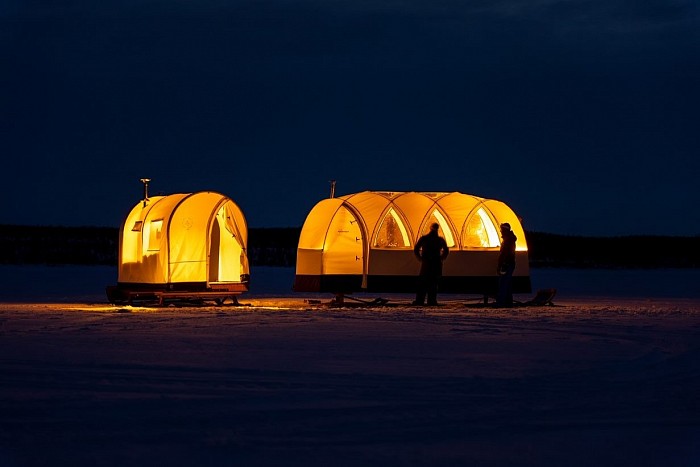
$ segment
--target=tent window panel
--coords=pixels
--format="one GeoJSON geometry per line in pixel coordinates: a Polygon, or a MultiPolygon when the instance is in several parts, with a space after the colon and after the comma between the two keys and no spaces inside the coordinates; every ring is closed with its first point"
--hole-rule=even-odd
{"type": "Polygon", "coordinates": [[[135,221],[133,228],[132,226],[132,231],[139,232],[142,230],[143,222],[144,221],[137,220],[139,221],[135,221]]]}
{"type": "Polygon", "coordinates": [[[447,221],[440,211],[435,209],[428,220],[424,225],[422,235],[429,233],[431,224],[437,223],[440,227],[439,231],[439,235],[444,238],[449,248],[455,247],[454,237],[447,221]]]}
{"type": "Polygon", "coordinates": [[[480,248],[495,248],[500,246],[499,235],[493,222],[484,209],[480,208],[470,219],[466,226],[464,238],[464,243],[465,247],[480,248]]]}
{"type": "Polygon", "coordinates": [[[150,226],[149,234],[148,236],[149,240],[148,247],[148,251],[160,251],[160,244],[162,236],[162,231],[163,219],[151,221],[150,226]]]}
{"type": "Polygon", "coordinates": [[[393,208],[388,211],[381,224],[374,243],[374,247],[379,248],[406,248],[410,247],[410,242],[408,233],[400,217],[393,208]]]}

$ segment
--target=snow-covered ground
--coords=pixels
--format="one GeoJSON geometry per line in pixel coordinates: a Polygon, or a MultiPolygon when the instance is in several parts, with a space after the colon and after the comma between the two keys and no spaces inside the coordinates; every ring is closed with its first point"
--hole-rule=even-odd
{"type": "Polygon", "coordinates": [[[295,295],[291,290],[293,268],[254,268],[251,292],[240,299],[249,306],[147,308],[110,306],[103,287],[116,282],[115,268],[0,266],[0,466],[375,466],[699,466],[700,457],[700,270],[617,271],[533,269],[533,289],[557,287],[556,306],[497,309],[478,306],[478,297],[441,296],[441,308],[410,307],[410,296],[391,295],[388,306],[328,307],[326,296],[295,295]]]}

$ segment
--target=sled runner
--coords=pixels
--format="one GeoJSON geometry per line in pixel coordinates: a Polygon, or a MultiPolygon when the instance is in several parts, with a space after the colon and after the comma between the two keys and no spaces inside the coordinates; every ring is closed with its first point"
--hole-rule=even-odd
{"type": "MultiPolygon", "coordinates": [[[[523,302],[521,301],[513,300],[512,308],[527,306],[555,306],[553,300],[558,290],[554,288],[549,288],[547,289],[540,289],[532,299],[523,302]]],[[[495,297],[491,295],[485,295],[482,302],[471,304],[466,304],[466,306],[475,308],[492,307],[496,306],[496,302],[490,302],[490,299],[495,299],[495,297]]]]}
{"type": "Polygon", "coordinates": [[[378,297],[372,300],[368,300],[362,299],[355,297],[342,294],[337,294],[329,304],[337,307],[357,305],[382,306],[386,306],[390,300],[384,298],[378,297]],[[358,302],[353,304],[349,304],[345,302],[346,299],[351,301],[358,302]]]}
{"type": "Polygon", "coordinates": [[[556,294],[557,290],[553,288],[546,289],[542,289],[538,290],[534,298],[529,301],[525,302],[524,305],[539,306],[550,306],[554,305],[552,301],[556,294]]]}
{"type": "Polygon", "coordinates": [[[220,307],[229,301],[233,305],[239,305],[237,297],[243,290],[236,284],[228,284],[225,286],[220,286],[218,289],[214,286],[207,290],[178,290],[152,289],[141,287],[108,286],[106,291],[109,301],[114,304],[124,304],[133,305],[138,304],[147,305],[166,306],[170,304],[203,304],[206,302],[213,302],[220,307]]]}

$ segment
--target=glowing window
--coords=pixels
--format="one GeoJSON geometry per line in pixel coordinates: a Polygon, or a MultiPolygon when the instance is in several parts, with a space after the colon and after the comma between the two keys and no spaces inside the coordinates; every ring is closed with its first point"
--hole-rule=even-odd
{"type": "Polygon", "coordinates": [[[495,226],[492,220],[483,208],[479,208],[476,214],[471,217],[466,226],[464,237],[464,247],[470,247],[492,248],[500,246],[499,236],[495,226]]]}
{"type": "Polygon", "coordinates": [[[439,235],[444,238],[449,248],[453,248],[455,244],[453,235],[448,223],[442,213],[435,209],[431,215],[429,221],[424,225],[423,234],[424,235],[428,233],[432,224],[438,223],[440,227],[439,231],[439,235]]]}
{"type": "Polygon", "coordinates": [[[400,248],[409,247],[410,243],[408,233],[400,217],[391,207],[382,221],[374,243],[374,247],[381,248],[400,248]]]}
{"type": "Polygon", "coordinates": [[[162,233],[162,229],[163,219],[151,221],[150,225],[149,236],[148,251],[160,251],[160,244],[162,233]]]}

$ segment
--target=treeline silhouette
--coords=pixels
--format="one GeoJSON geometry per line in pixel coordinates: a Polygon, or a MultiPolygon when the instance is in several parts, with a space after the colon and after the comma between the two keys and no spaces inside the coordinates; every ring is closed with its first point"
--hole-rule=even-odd
{"type": "MultiPolygon", "coordinates": [[[[534,267],[611,268],[700,268],[700,237],[654,236],[587,237],[562,235],[527,231],[530,265],[534,267]]],[[[119,229],[106,227],[73,227],[0,225],[0,264],[44,264],[118,265],[119,229]]],[[[300,228],[249,228],[248,257],[252,266],[295,266],[300,228]]]]}

